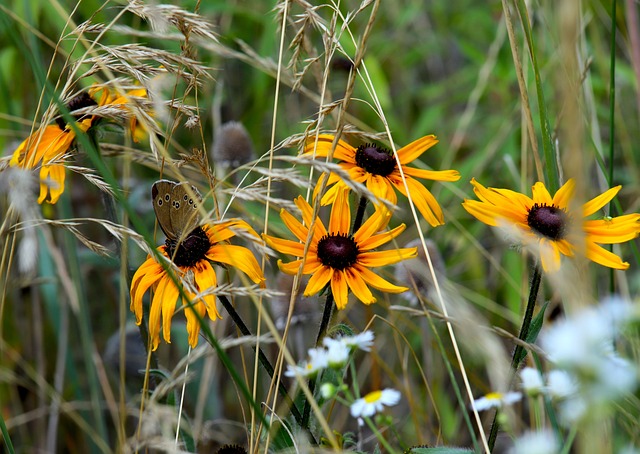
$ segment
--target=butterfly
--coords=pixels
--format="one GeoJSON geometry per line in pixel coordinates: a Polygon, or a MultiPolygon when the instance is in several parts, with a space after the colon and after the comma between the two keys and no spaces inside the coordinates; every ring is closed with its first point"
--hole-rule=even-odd
{"type": "Polygon", "coordinates": [[[167,239],[166,244],[168,253],[177,265],[182,265],[185,260],[189,261],[193,247],[200,249],[201,247],[208,248],[207,244],[200,245],[206,236],[200,227],[201,219],[198,208],[202,200],[200,193],[197,188],[187,182],[178,183],[164,179],[155,182],[152,187],[152,197],[154,209],[158,222],[167,239]]]}

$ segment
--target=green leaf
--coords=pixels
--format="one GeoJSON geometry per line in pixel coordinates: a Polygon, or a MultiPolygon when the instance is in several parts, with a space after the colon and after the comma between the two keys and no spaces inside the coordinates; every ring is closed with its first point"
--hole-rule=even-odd
{"type": "MultiPolygon", "coordinates": [[[[526,340],[527,343],[533,343],[535,342],[544,322],[544,315],[549,302],[545,302],[541,309],[532,321],[526,340]]],[[[522,349],[521,353],[516,360],[516,364],[520,364],[522,360],[526,357],[527,353],[527,349],[522,349]]]]}
{"type": "Polygon", "coordinates": [[[421,447],[411,448],[405,453],[410,454],[461,454],[473,452],[473,450],[468,448],[452,447],[444,447],[437,447],[427,448],[421,447]]]}

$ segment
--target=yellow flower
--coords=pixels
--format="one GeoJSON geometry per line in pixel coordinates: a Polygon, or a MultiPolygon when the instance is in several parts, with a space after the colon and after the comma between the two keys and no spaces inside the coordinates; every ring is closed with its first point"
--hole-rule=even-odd
{"type": "MultiPolygon", "coordinates": [[[[55,124],[46,126],[34,132],[17,147],[10,161],[10,166],[17,166],[27,169],[33,169],[40,165],[40,192],[38,200],[40,204],[46,201],[54,205],[64,191],[65,173],[65,168],[62,163],[64,156],[69,150],[76,136],[75,130],[59,117],[55,124]]],[[[97,104],[87,93],[83,93],[71,100],[67,107],[71,112],[97,104]]],[[[94,116],[85,116],[78,118],[75,124],[80,131],[85,132],[90,128],[94,120],[94,116]]]]}
{"type": "Polygon", "coordinates": [[[617,269],[627,269],[629,264],[616,255],[599,245],[625,242],[636,238],[640,233],[640,214],[633,214],[597,220],[586,220],[616,196],[622,186],[617,186],[596,197],[583,205],[581,212],[571,212],[569,208],[575,185],[574,180],[570,179],[552,197],[542,182],[537,182],[532,188],[532,198],[520,193],[504,189],[486,188],[473,179],[474,192],[481,201],[465,200],[462,205],[471,214],[481,221],[492,226],[513,226],[521,233],[525,245],[538,246],[544,271],[555,271],[559,268],[561,255],[572,256],[580,241],[584,241],[586,258],[604,266],[617,269]],[[573,237],[571,222],[580,222],[578,229],[582,231],[583,240],[573,237]]]}
{"type": "MultiPolygon", "coordinates": [[[[377,252],[371,251],[398,236],[406,228],[403,224],[387,232],[377,233],[387,226],[391,216],[389,211],[381,207],[377,208],[375,212],[353,235],[349,235],[351,219],[347,190],[340,190],[337,194],[331,213],[328,231],[318,218],[313,224],[312,235],[302,273],[312,275],[304,291],[304,296],[310,296],[321,291],[329,282],[338,309],[344,309],[347,304],[349,288],[364,305],[377,302],[367,285],[389,293],[400,293],[409,289],[393,285],[373,272],[368,268],[388,265],[416,256],[417,248],[404,248],[377,252]]],[[[301,196],[294,201],[301,211],[304,225],[284,209],[279,213],[283,221],[300,242],[306,241],[312,221],[312,208],[301,196]]],[[[282,253],[300,257],[304,255],[304,243],[262,235],[269,246],[282,253]]],[[[295,275],[304,260],[300,259],[288,263],[278,262],[279,268],[285,273],[295,275]]]]}
{"type": "MultiPolygon", "coordinates": [[[[140,88],[129,90],[122,94],[107,87],[95,85],[89,91],[92,96],[101,91],[100,101],[100,105],[105,105],[120,106],[124,108],[128,108],[126,106],[131,104],[131,97],[147,98],[148,94],[146,88],[140,88]]],[[[134,113],[130,111],[129,128],[133,141],[137,143],[145,138],[147,134],[145,129],[139,123],[138,119],[134,113]]]]}
{"type": "MultiPolygon", "coordinates": [[[[254,282],[263,285],[264,278],[260,267],[251,251],[245,247],[228,244],[227,240],[236,235],[231,227],[245,229],[257,237],[257,233],[243,220],[234,219],[214,225],[206,224],[193,230],[181,244],[177,245],[169,241],[163,246],[158,247],[158,251],[168,259],[173,260],[179,271],[178,280],[185,279],[191,281],[199,293],[217,285],[217,278],[210,262],[226,264],[241,270],[254,282]]],[[[130,292],[131,301],[130,308],[135,314],[137,324],[141,324],[143,311],[142,298],[150,287],[154,290],[149,316],[149,332],[152,342],[152,350],[159,346],[161,323],[165,341],[170,343],[170,326],[180,291],[164,266],[150,256],[138,269],[133,277],[130,292]]],[[[211,294],[205,295],[195,300],[196,295],[184,289],[188,301],[183,301],[183,306],[192,303],[185,311],[189,344],[193,347],[197,345],[200,325],[196,311],[202,319],[206,312],[212,321],[220,317],[215,305],[215,296],[211,294]]]]}
{"type": "MultiPolygon", "coordinates": [[[[340,139],[332,156],[341,161],[339,165],[348,173],[352,180],[364,184],[376,197],[387,200],[394,204],[398,203],[394,188],[407,197],[407,192],[395,157],[392,152],[372,144],[366,144],[355,148],[340,139]]],[[[460,177],[459,172],[454,170],[435,171],[419,169],[406,166],[438,142],[434,135],[427,135],[398,150],[397,154],[406,180],[407,187],[417,208],[430,225],[435,226],[444,224],[442,210],[433,196],[416,178],[440,181],[457,181],[460,177]]],[[[317,157],[326,157],[332,148],[333,135],[324,134],[319,136],[318,142],[310,141],[306,144],[305,154],[317,157]]],[[[327,185],[332,186],[324,195],[321,201],[322,205],[326,205],[334,201],[339,190],[349,187],[333,172],[328,178],[327,185]]],[[[322,180],[320,178],[314,193],[314,198],[321,186],[322,180]]]]}

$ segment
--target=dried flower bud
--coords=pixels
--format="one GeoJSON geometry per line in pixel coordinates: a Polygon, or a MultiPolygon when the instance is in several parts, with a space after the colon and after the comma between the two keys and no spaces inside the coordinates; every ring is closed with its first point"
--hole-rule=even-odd
{"type": "Polygon", "coordinates": [[[228,122],[223,124],[215,139],[212,149],[213,159],[215,163],[223,168],[236,168],[250,161],[254,155],[254,148],[253,143],[245,127],[240,122],[228,122]]]}

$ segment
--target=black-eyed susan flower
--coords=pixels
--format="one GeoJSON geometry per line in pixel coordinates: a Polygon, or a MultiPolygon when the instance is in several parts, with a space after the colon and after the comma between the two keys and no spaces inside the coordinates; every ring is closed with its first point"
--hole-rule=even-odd
{"type": "MultiPolygon", "coordinates": [[[[124,109],[131,110],[130,106],[134,98],[146,99],[149,95],[145,87],[137,88],[126,91],[122,93],[104,86],[94,85],[89,91],[92,96],[97,96],[99,93],[100,105],[107,105],[124,108],[124,109]]],[[[130,116],[129,121],[129,131],[134,142],[137,143],[145,138],[147,133],[145,129],[139,123],[138,117],[133,112],[129,112],[130,116]]]]}
{"type": "Polygon", "coordinates": [[[542,182],[537,182],[532,189],[532,197],[506,189],[486,188],[473,179],[474,194],[481,200],[465,200],[462,205],[471,214],[481,221],[489,225],[516,229],[525,246],[534,246],[541,259],[542,266],[545,271],[555,271],[560,267],[561,254],[570,257],[583,240],[585,254],[587,258],[603,266],[618,269],[626,269],[630,266],[618,256],[599,245],[622,243],[636,238],[640,233],[640,214],[632,214],[596,220],[585,219],[594,214],[614,198],[622,186],[617,186],[594,198],[582,206],[582,212],[570,211],[570,203],[576,183],[570,179],[552,197],[542,182]],[[581,238],[575,238],[575,231],[581,231],[581,238]]]}
{"type": "MultiPolygon", "coordinates": [[[[65,155],[69,150],[76,137],[76,132],[71,126],[67,124],[59,117],[55,124],[49,125],[37,130],[26,139],[15,149],[9,165],[30,169],[40,166],[40,192],[38,201],[41,205],[45,200],[54,205],[64,191],[65,175],[65,168],[62,162],[65,155]]],[[[67,107],[71,112],[98,104],[87,93],[83,93],[71,100],[67,107]]],[[[95,117],[86,115],[76,118],[75,126],[84,133],[91,127],[95,117]]]]}
{"type": "MultiPolygon", "coordinates": [[[[312,220],[313,208],[300,196],[294,201],[302,213],[304,225],[284,209],[280,213],[282,220],[300,242],[262,235],[267,244],[279,252],[303,258],[305,246],[302,242],[306,241],[310,226],[313,224],[312,236],[302,273],[312,275],[304,291],[304,296],[310,296],[319,292],[329,283],[338,309],[344,309],[347,304],[349,288],[364,305],[377,302],[368,285],[385,292],[396,293],[405,292],[407,288],[394,285],[372,272],[369,268],[388,265],[416,256],[417,248],[404,248],[381,251],[372,250],[396,238],[405,228],[404,224],[386,232],[378,233],[387,226],[391,216],[389,211],[381,207],[377,208],[375,212],[353,235],[349,234],[351,216],[347,191],[342,190],[337,193],[335,202],[332,207],[328,231],[319,219],[312,220]]],[[[296,274],[304,259],[299,259],[288,263],[278,262],[279,269],[288,274],[296,274]]]]}
{"type": "MultiPolygon", "coordinates": [[[[257,237],[257,233],[243,220],[235,219],[217,224],[206,224],[193,230],[181,244],[169,241],[157,249],[161,254],[175,264],[178,270],[178,280],[186,279],[190,281],[199,293],[217,285],[216,274],[210,262],[229,265],[242,271],[254,282],[262,285],[265,280],[259,265],[251,251],[245,247],[228,244],[227,240],[236,235],[233,228],[246,230],[257,237]]],[[[164,340],[169,343],[171,322],[181,292],[167,270],[166,265],[161,264],[153,257],[149,257],[138,269],[133,277],[130,293],[131,300],[130,309],[134,312],[137,324],[141,323],[143,311],[143,296],[151,287],[154,291],[149,316],[149,332],[152,342],[152,349],[155,350],[159,344],[161,323],[164,340]]],[[[183,300],[183,305],[191,304],[185,311],[189,344],[193,347],[197,346],[200,324],[196,311],[202,319],[206,313],[212,321],[220,317],[216,307],[214,294],[206,294],[199,297],[183,288],[188,301],[183,300]]]]}
{"type": "MultiPolygon", "coordinates": [[[[414,168],[407,165],[415,160],[438,142],[435,135],[427,135],[396,151],[406,182],[406,188],[395,157],[391,151],[373,144],[365,144],[356,148],[340,139],[332,156],[340,161],[339,165],[348,173],[352,180],[363,184],[378,198],[387,200],[394,204],[398,203],[395,189],[407,197],[407,187],[415,205],[430,225],[435,226],[444,224],[442,209],[432,194],[416,178],[440,181],[456,181],[461,177],[457,170],[434,171],[414,168]]],[[[319,136],[318,141],[309,141],[305,148],[305,154],[317,157],[326,157],[332,149],[333,135],[324,134],[319,136]]],[[[321,201],[322,205],[332,203],[340,190],[348,187],[338,175],[331,173],[328,178],[327,185],[331,186],[324,195],[321,201]]],[[[321,186],[322,180],[319,180],[314,197],[321,186]]]]}

